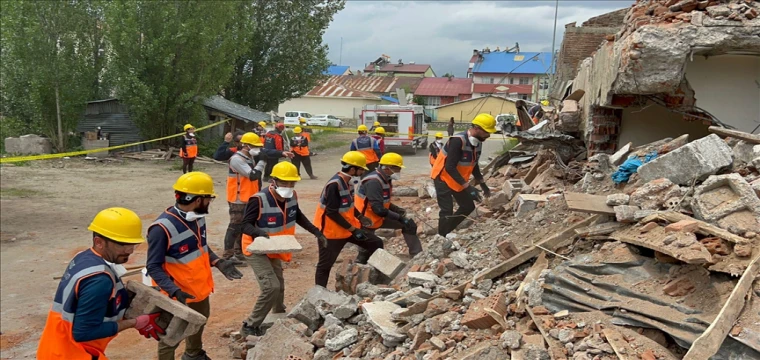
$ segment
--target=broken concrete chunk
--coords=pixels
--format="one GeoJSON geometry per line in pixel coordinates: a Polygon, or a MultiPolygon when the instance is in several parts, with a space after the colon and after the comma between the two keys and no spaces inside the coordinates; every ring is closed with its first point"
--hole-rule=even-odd
{"type": "Polygon", "coordinates": [[[414,285],[423,285],[427,283],[434,285],[440,281],[440,278],[434,274],[429,272],[408,272],[407,275],[409,284],[414,285]]]}
{"type": "Polygon", "coordinates": [[[637,189],[631,194],[629,204],[630,205],[638,206],[646,210],[656,210],[661,208],[668,198],[683,196],[680,187],[669,180],[664,178],[660,178],[649,182],[637,189]]]}
{"type": "Polygon", "coordinates": [[[734,173],[730,174],[710,176],[704,183],[696,188],[692,203],[692,208],[696,218],[716,224],[736,234],[742,234],[748,231],[756,232],[760,231],[760,199],[755,195],[751,185],[744,180],[739,174],[734,173]]]}
{"type": "Polygon", "coordinates": [[[520,342],[522,338],[522,334],[515,330],[507,330],[501,334],[500,339],[502,349],[506,349],[508,348],[514,350],[520,348],[520,342]]]}
{"type": "Polygon", "coordinates": [[[606,200],[606,204],[610,206],[627,205],[628,205],[630,198],[630,196],[626,194],[618,193],[620,194],[612,194],[607,196],[606,200]]]}
{"type": "Polygon", "coordinates": [[[631,151],[632,145],[630,142],[620,148],[620,150],[619,150],[609,157],[610,164],[616,166],[621,164],[626,159],[628,154],[631,151]]]}
{"type": "Polygon", "coordinates": [[[383,340],[383,345],[388,346],[396,346],[404,341],[407,337],[407,335],[401,332],[397,325],[392,320],[391,314],[401,307],[393,303],[384,301],[382,302],[363,303],[362,310],[367,317],[367,322],[371,324],[383,340]]]}
{"type": "Polygon", "coordinates": [[[373,267],[392,280],[403,270],[405,263],[395,256],[383,249],[377,249],[369,259],[367,264],[373,267]]]}
{"type": "Polygon", "coordinates": [[[306,325],[307,327],[313,331],[317,330],[321,324],[321,318],[314,304],[312,304],[307,298],[303,298],[288,314],[287,317],[295,319],[306,325]]]}
{"type": "Polygon", "coordinates": [[[393,197],[394,196],[403,197],[417,197],[418,195],[418,191],[416,188],[405,186],[399,186],[395,187],[394,185],[392,192],[393,197]]]}
{"type": "Polygon", "coordinates": [[[305,296],[304,299],[312,304],[316,306],[320,301],[324,302],[333,307],[339,306],[347,301],[350,297],[341,292],[341,293],[334,292],[327,289],[321,286],[317,285],[309,290],[305,296]]]}
{"type": "Polygon", "coordinates": [[[300,252],[303,248],[293,235],[278,235],[276,236],[272,236],[268,238],[264,237],[257,237],[247,248],[248,251],[254,254],[266,254],[289,253],[300,252]]]}
{"type": "Polygon", "coordinates": [[[358,301],[354,298],[349,298],[346,302],[333,309],[333,315],[339,319],[344,320],[348,319],[354,315],[358,310],[358,301]]]}
{"type": "Polygon", "coordinates": [[[278,359],[283,358],[283,354],[296,358],[311,359],[313,355],[313,345],[303,336],[289,327],[287,321],[280,320],[273,325],[259,341],[255,347],[249,350],[246,359],[249,360],[261,360],[278,359]]]}
{"type": "Polygon", "coordinates": [[[515,217],[520,217],[537,208],[539,203],[542,203],[547,201],[546,195],[532,194],[519,194],[517,197],[515,213],[515,217]]]}
{"type": "Polygon", "coordinates": [[[449,257],[452,261],[457,267],[465,269],[469,269],[471,266],[468,260],[467,255],[466,253],[459,251],[455,251],[450,254],[449,257]]]}
{"type": "Polygon", "coordinates": [[[523,192],[527,185],[522,179],[509,179],[504,182],[502,187],[502,191],[510,200],[519,193],[523,192]]]}
{"type": "Polygon", "coordinates": [[[328,350],[337,352],[357,342],[358,340],[358,330],[354,328],[348,328],[340,333],[336,336],[325,341],[325,346],[328,350]]]}
{"type": "Polygon", "coordinates": [[[504,192],[500,191],[490,197],[487,201],[487,205],[490,210],[495,211],[499,209],[508,203],[510,199],[504,192]]]}
{"type": "Polygon", "coordinates": [[[616,219],[617,222],[626,223],[631,223],[635,222],[635,212],[641,209],[637,206],[619,205],[614,207],[616,219]]]}
{"type": "Polygon", "coordinates": [[[712,134],[703,138],[694,141],[642,165],[638,170],[638,174],[643,181],[650,181],[664,177],[676,184],[690,184],[695,178],[702,179],[715,173],[719,170],[732,164],[731,148],[717,135],[712,134]]]}

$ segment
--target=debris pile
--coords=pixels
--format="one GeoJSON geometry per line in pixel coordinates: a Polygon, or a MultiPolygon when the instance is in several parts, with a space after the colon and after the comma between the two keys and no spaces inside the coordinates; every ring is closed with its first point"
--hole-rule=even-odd
{"type": "Polygon", "coordinates": [[[637,1],[623,22],[627,25],[621,30],[623,34],[633,31],[642,26],[650,24],[670,23],[675,24],[693,22],[693,18],[698,18],[698,23],[702,25],[703,19],[721,21],[721,20],[741,23],[745,23],[757,18],[760,13],[760,5],[755,1],[731,1],[705,0],[653,0],[649,1],[637,1]]]}
{"type": "MultiPolygon", "coordinates": [[[[437,234],[438,214],[434,189],[429,182],[400,184],[392,200],[414,213],[425,250],[409,260],[404,240],[398,231],[377,232],[386,239],[385,249],[376,251],[366,264],[345,263],[335,268],[336,292],[316,286],[283,318],[275,321],[264,337],[243,339],[233,333],[233,357],[252,359],[296,358],[311,359],[429,359],[697,359],[760,356],[760,285],[754,282],[759,269],[760,217],[760,137],[736,132],[724,140],[714,134],[691,142],[685,136],[636,147],[629,143],[614,155],[599,154],[587,160],[583,152],[570,156],[552,146],[520,146],[481,166],[487,184],[494,191],[458,229],[444,237],[437,234]],[[611,176],[629,159],[642,160],[626,181],[616,185],[611,176]],[[657,156],[647,162],[642,159],[655,152],[657,156]]],[[[713,131],[727,137],[725,129],[713,131]]]]}

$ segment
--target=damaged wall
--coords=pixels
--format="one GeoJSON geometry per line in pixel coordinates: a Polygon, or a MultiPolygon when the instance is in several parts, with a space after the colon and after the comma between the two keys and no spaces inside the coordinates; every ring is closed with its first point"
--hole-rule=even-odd
{"type": "Polygon", "coordinates": [[[760,124],[760,56],[723,55],[711,57],[694,56],[694,60],[686,63],[686,78],[695,92],[697,106],[711,113],[723,122],[733,126],[742,131],[750,132],[760,124]]]}
{"type": "Polygon", "coordinates": [[[676,138],[684,134],[689,134],[689,139],[692,140],[709,135],[708,126],[699,121],[683,121],[683,115],[673,112],[662,106],[651,102],[643,107],[629,107],[624,109],[623,112],[619,142],[620,146],[631,142],[636,145],[644,144],[654,142],[666,137],[676,138]]]}

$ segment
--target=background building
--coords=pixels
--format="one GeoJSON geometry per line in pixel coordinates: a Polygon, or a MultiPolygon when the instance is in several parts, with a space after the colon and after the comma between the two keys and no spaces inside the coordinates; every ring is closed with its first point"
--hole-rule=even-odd
{"type": "Polygon", "coordinates": [[[493,51],[487,48],[481,51],[474,50],[468,67],[468,77],[473,78],[473,97],[479,97],[491,94],[500,94],[514,98],[522,99],[537,102],[548,96],[549,78],[553,71],[551,53],[545,52],[518,52],[511,52],[497,50],[493,51]]]}

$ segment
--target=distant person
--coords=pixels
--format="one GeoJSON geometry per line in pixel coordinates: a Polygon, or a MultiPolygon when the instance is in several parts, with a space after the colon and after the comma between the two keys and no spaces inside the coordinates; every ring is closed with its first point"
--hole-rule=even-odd
{"type": "Polygon", "coordinates": [[[454,132],[454,126],[455,124],[454,117],[451,117],[447,128],[448,135],[449,137],[453,136],[454,132]]]}
{"type": "Polygon", "coordinates": [[[381,126],[380,122],[379,121],[375,121],[373,124],[373,125],[369,130],[369,131],[373,131],[377,128],[381,126]]]}
{"type": "Polygon", "coordinates": [[[367,126],[362,124],[357,127],[358,138],[352,141],[349,151],[357,151],[363,154],[366,159],[366,166],[368,171],[372,171],[377,167],[379,160],[382,155],[380,150],[379,143],[373,138],[367,135],[368,130],[367,126]]]}
{"type": "Polygon", "coordinates": [[[374,135],[371,137],[373,138],[377,141],[380,149],[381,156],[386,153],[385,152],[385,145],[384,141],[385,133],[385,129],[382,127],[376,127],[374,131],[374,135]]]}
{"type": "Polygon", "coordinates": [[[236,130],[234,135],[228,132],[225,136],[223,141],[213,155],[213,159],[220,161],[227,161],[239,150],[241,146],[240,142],[242,137],[245,132],[241,130],[236,130]]]}
{"type": "Polygon", "coordinates": [[[99,125],[97,128],[97,134],[96,136],[98,140],[105,140],[103,139],[102,130],[100,126],[99,125]]]}
{"type": "Polygon", "coordinates": [[[185,132],[180,150],[179,155],[183,160],[183,167],[182,165],[183,174],[189,172],[193,172],[193,165],[198,153],[198,148],[196,135],[194,134],[195,130],[194,126],[190,124],[186,124],[183,128],[185,132]]]}
{"type": "Polygon", "coordinates": [[[293,129],[294,136],[290,141],[290,145],[294,155],[292,161],[296,168],[300,177],[300,165],[303,164],[306,171],[312,181],[318,178],[313,173],[310,159],[311,155],[309,146],[310,144],[310,134],[303,131],[303,129],[299,126],[293,129]]]}
{"type": "MultiPolygon", "coordinates": [[[[281,151],[282,153],[282,157],[287,157],[292,159],[294,155],[285,148],[290,146],[287,144],[283,133],[285,129],[285,125],[282,123],[277,123],[274,129],[267,132],[265,136],[264,147],[265,149],[281,151]]],[[[265,168],[263,181],[267,183],[270,179],[270,175],[273,168],[278,162],[278,159],[273,159],[271,158],[267,160],[266,168],[265,168]]]]}
{"type": "Polygon", "coordinates": [[[433,166],[438,155],[443,147],[443,135],[440,131],[435,134],[435,141],[429,145],[429,161],[431,166],[433,166]]]}
{"type": "Polygon", "coordinates": [[[266,122],[262,121],[258,123],[253,131],[255,133],[261,138],[264,138],[266,134],[267,130],[266,129],[266,122]]]}

